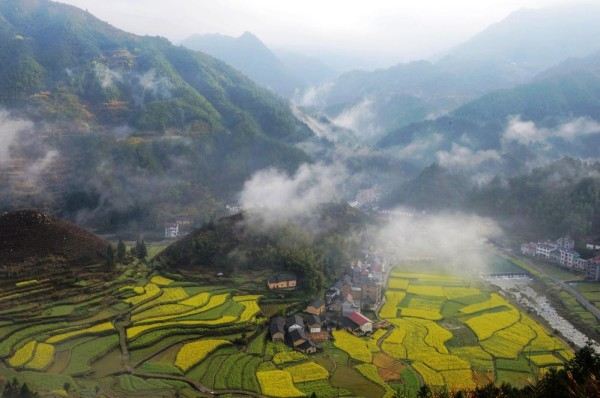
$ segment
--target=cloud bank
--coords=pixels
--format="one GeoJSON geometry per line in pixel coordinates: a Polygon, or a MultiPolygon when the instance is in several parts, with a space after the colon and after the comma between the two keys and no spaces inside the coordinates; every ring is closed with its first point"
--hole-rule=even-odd
{"type": "Polygon", "coordinates": [[[502,231],[492,220],[476,216],[457,213],[425,214],[417,214],[405,209],[397,209],[392,211],[388,220],[379,228],[372,233],[377,249],[393,262],[406,262],[422,260],[433,260],[455,273],[466,274],[477,272],[485,272],[486,266],[490,260],[490,252],[486,245],[487,240],[500,236],[502,231]]]}
{"type": "Polygon", "coordinates": [[[532,121],[525,121],[519,116],[514,116],[509,118],[508,125],[502,136],[503,143],[515,142],[523,145],[544,144],[548,139],[555,138],[560,138],[566,141],[572,141],[580,137],[596,134],[600,134],[600,123],[590,118],[584,117],[577,118],[564,123],[552,128],[547,128],[539,127],[532,121]]]}
{"type": "Polygon", "coordinates": [[[339,165],[309,164],[304,164],[292,175],[276,169],[268,169],[257,172],[246,182],[239,198],[240,207],[254,214],[259,215],[266,224],[276,224],[309,215],[317,210],[320,205],[338,200],[342,185],[347,176],[345,168],[339,165]]]}

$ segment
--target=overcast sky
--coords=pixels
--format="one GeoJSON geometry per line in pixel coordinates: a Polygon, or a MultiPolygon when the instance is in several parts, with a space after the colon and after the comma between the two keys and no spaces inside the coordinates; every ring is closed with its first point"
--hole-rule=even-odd
{"type": "Polygon", "coordinates": [[[61,0],[85,9],[118,27],[139,34],[162,35],[176,42],[194,33],[219,33],[238,36],[245,31],[253,32],[272,48],[286,48],[312,55],[322,56],[333,52],[342,55],[372,58],[370,63],[380,65],[434,56],[470,37],[490,24],[501,20],[511,12],[521,8],[533,8],[576,2],[575,0],[331,0],[61,0]]]}

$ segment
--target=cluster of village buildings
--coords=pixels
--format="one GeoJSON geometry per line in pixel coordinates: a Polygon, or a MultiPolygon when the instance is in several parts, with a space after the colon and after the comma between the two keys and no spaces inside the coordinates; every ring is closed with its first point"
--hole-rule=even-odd
{"type": "MultiPolygon", "coordinates": [[[[521,245],[521,250],[522,254],[533,257],[537,257],[556,264],[564,268],[577,272],[585,273],[587,278],[594,281],[600,281],[600,255],[589,259],[584,259],[575,249],[575,244],[574,240],[567,236],[554,241],[545,241],[525,243],[521,245]]],[[[587,244],[586,247],[591,250],[600,250],[600,245],[591,244],[587,244]]]]}
{"type": "MultiPolygon", "coordinates": [[[[274,342],[282,342],[303,353],[313,353],[317,351],[320,343],[329,339],[333,329],[345,329],[357,335],[368,335],[376,329],[387,326],[385,322],[374,322],[362,312],[370,311],[376,313],[382,303],[383,289],[386,278],[384,262],[378,257],[370,253],[365,253],[365,259],[357,261],[351,265],[341,279],[334,284],[326,293],[324,298],[316,298],[304,309],[303,313],[291,315],[286,318],[279,316],[273,317],[270,321],[269,329],[271,338],[274,342]]],[[[297,281],[293,274],[287,273],[275,276],[267,282],[270,290],[282,290],[296,287],[297,281]]]]}

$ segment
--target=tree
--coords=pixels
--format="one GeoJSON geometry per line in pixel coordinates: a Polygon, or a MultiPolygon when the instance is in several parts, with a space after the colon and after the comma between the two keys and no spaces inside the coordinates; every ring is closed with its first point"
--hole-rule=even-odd
{"type": "Polygon", "coordinates": [[[114,251],[113,246],[109,244],[107,248],[106,255],[106,270],[107,272],[111,272],[114,268],[115,265],[114,260],[114,251]]]}
{"type": "Polygon", "coordinates": [[[135,251],[136,253],[136,257],[141,260],[147,259],[146,258],[148,254],[146,246],[144,240],[138,240],[136,243],[136,247],[135,251]]]}
{"type": "Polygon", "coordinates": [[[117,262],[122,263],[124,262],[126,255],[126,247],[124,243],[120,238],[117,247],[117,262]]]}

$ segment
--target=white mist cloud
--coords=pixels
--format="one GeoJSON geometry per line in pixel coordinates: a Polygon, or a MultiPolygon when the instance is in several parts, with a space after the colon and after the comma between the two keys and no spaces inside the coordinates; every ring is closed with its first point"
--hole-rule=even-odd
{"type": "Polygon", "coordinates": [[[497,162],[501,160],[500,154],[494,150],[481,150],[473,151],[472,149],[453,143],[450,151],[439,151],[435,154],[440,165],[446,168],[455,169],[469,169],[477,167],[484,163],[493,162],[497,162]]]}
{"type": "Polygon", "coordinates": [[[337,116],[332,120],[335,124],[344,128],[354,131],[363,142],[367,142],[378,136],[382,132],[377,123],[377,116],[374,110],[374,101],[370,98],[365,98],[358,103],[350,107],[345,109],[337,116]]]}
{"type": "Polygon", "coordinates": [[[260,216],[266,224],[274,224],[295,218],[309,216],[321,205],[334,201],[338,198],[341,185],[347,177],[347,173],[343,166],[335,165],[312,164],[304,164],[292,175],[276,169],[268,169],[257,172],[246,182],[240,196],[239,202],[242,208],[260,216]]]}
{"type": "Polygon", "coordinates": [[[311,86],[303,90],[297,89],[292,99],[292,103],[298,106],[307,107],[317,107],[322,106],[326,103],[326,98],[333,86],[333,83],[329,82],[321,85],[311,86]]]}
{"type": "Polygon", "coordinates": [[[600,134],[600,123],[590,118],[584,117],[574,119],[559,125],[553,128],[547,128],[539,127],[532,121],[528,121],[522,120],[520,116],[513,116],[509,118],[507,127],[503,134],[502,139],[503,143],[515,142],[523,145],[542,144],[551,138],[561,138],[567,141],[572,141],[578,137],[595,134],[600,134]]]}
{"type": "Polygon", "coordinates": [[[107,66],[101,63],[97,62],[94,65],[94,71],[97,78],[101,86],[105,89],[113,86],[117,82],[121,82],[123,77],[120,72],[111,69],[107,66]]]}
{"type": "Polygon", "coordinates": [[[0,163],[10,160],[10,151],[11,147],[17,140],[18,136],[22,133],[32,129],[33,123],[29,121],[11,117],[9,113],[5,110],[0,110],[0,163]]]}
{"type": "Polygon", "coordinates": [[[458,273],[468,273],[484,271],[489,259],[489,250],[486,246],[487,240],[501,235],[501,230],[492,220],[475,216],[457,213],[449,214],[414,214],[409,210],[397,209],[391,213],[389,220],[374,233],[376,247],[393,261],[398,262],[433,259],[458,273]]]}
{"type": "Polygon", "coordinates": [[[155,96],[163,98],[171,98],[171,90],[173,86],[172,82],[168,78],[164,76],[159,76],[155,69],[151,69],[143,74],[138,76],[138,80],[143,90],[151,93],[155,96]]]}
{"type": "Polygon", "coordinates": [[[421,159],[434,151],[439,144],[443,142],[443,136],[438,133],[422,137],[418,137],[410,142],[409,144],[399,149],[395,147],[390,151],[399,159],[421,159]]]}
{"type": "Polygon", "coordinates": [[[24,174],[24,178],[33,183],[36,183],[39,179],[42,173],[50,167],[52,163],[59,155],[58,151],[54,150],[48,150],[42,158],[35,160],[32,164],[28,166],[24,174]]]}

